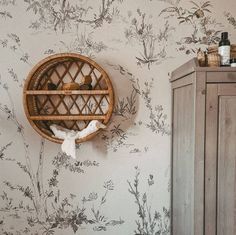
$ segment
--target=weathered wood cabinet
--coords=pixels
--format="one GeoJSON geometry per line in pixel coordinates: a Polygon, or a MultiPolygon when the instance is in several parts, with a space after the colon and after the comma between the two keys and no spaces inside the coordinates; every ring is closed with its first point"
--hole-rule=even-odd
{"type": "Polygon", "coordinates": [[[171,78],[172,90],[172,181],[172,235],[236,235],[236,68],[225,67],[223,68],[207,68],[199,67],[196,59],[190,61],[174,71],[171,78]]]}

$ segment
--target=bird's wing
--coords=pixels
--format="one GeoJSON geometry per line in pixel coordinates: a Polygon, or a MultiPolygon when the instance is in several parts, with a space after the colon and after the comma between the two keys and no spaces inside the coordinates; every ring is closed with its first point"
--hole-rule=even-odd
{"type": "Polygon", "coordinates": [[[99,121],[97,121],[96,124],[97,129],[105,129],[106,127],[106,125],[105,125],[99,121]]]}
{"type": "Polygon", "coordinates": [[[94,133],[98,130],[102,128],[104,128],[102,129],[106,128],[106,126],[100,122],[96,120],[92,120],[86,128],[81,131],[79,131],[77,135],[79,139],[80,138],[83,138],[88,136],[89,135],[94,133]]]}

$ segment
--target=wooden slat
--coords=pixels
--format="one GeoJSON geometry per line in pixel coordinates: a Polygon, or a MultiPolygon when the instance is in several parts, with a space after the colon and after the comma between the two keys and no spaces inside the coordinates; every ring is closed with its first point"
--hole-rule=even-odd
{"type": "Polygon", "coordinates": [[[192,84],[195,77],[195,74],[193,73],[189,75],[184,77],[183,78],[172,82],[172,89],[174,89],[185,86],[192,84]]]}
{"type": "Polygon", "coordinates": [[[29,118],[32,120],[104,120],[106,117],[106,115],[45,115],[43,116],[30,116],[29,118]]]}
{"type": "Polygon", "coordinates": [[[236,83],[236,73],[235,73],[236,71],[232,72],[224,72],[221,70],[217,72],[208,72],[207,75],[207,82],[210,83],[236,83]]]}
{"type": "Polygon", "coordinates": [[[232,95],[235,96],[236,92],[236,84],[221,84],[218,88],[218,95],[221,96],[227,95],[228,96],[232,95]]]}
{"type": "Polygon", "coordinates": [[[172,82],[183,77],[188,75],[194,72],[196,67],[200,66],[199,65],[198,62],[196,58],[193,59],[187,62],[178,68],[176,69],[171,73],[171,77],[170,82],[172,82]]]}
{"type": "Polygon", "coordinates": [[[195,142],[194,151],[195,155],[194,162],[194,220],[194,234],[199,235],[204,235],[204,167],[205,135],[205,116],[206,94],[206,72],[199,72],[195,74],[196,78],[195,83],[195,113],[194,111],[195,119],[195,142]]]}
{"type": "Polygon", "coordinates": [[[170,147],[171,152],[170,171],[171,182],[170,199],[170,234],[173,234],[174,230],[173,232],[173,179],[173,169],[174,161],[173,156],[174,152],[173,149],[174,137],[173,133],[174,119],[174,90],[172,87],[171,92],[171,134],[172,132],[171,136],[170,147]]]}
{"type": "Polygon", "coordinates": [[[50,90],[52,91],[44,90],[29,90],[24,92],[26,93],[24,94],[29,95],[94,95],[109,94],[109,91],[107,90],[50,90]]]}
{"type": "Polygon", "coordinates": [[[195,70],[197,72],[236,72],[236,68],[234,67],[196,67],[195,70]]]}
{"type": "Polygon", "coordinates": [[[207,92],[206,115],[206,135],[205,158],[205,215],[205,235],[216,235],[216,194],[216,187],[217,181],[216,177],[217,165],[217,135],[218,123],[217,119],[218,115],[218,97],[217,93],[218,85],[216,84],[207,84],[207,92]]]}

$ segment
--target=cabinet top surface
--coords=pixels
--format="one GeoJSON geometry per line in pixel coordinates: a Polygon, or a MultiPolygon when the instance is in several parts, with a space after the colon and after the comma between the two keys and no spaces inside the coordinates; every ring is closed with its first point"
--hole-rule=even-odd
{"type": "Polygon", "coordinates": [[[197,58],[194,58],[179,67],[172,72],[171,75],[170,82],[172,82],[185,76],[195,72],[236,72],[236,67],[200,67],[198,62],[197,58]]]}

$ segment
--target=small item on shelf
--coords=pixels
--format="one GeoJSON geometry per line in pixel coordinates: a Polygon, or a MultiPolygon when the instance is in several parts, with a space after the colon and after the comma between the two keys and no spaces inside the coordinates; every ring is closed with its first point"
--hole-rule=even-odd
{"type": "Polygon", "coordinates": [[[89,75],[87,75],[83,77],[80,84],[80,89],[83,90],[92,90],[92,84],[91,86],[92,82],[92,77],[89,75]]]}
{"type": "Polygon", "coordinates": [[[62,86],[61,90],[79,90],[80,89],[80,85],[78,83],[72,82],[70,83],[64,83],[62,86]]]}
{"type": "Polygon", "coordinates": [[[53,83],[49,81],[48,81],[44,87],[43,90],[56,90],[57,88],[57,86],[53,83]]]}
{"type": "Polygon", "coordinates": [[[214,53],[218,53],[218,45],[212,44],[214,45],[210,45],[207,49],[207,53],[209,54],[214,53]]]}
{"type": "Polygon", "coordinates": [[[230,42],[228,38],[228,32],[223,32],[221,35],[221,39],[219,43],[219,45],[218,52],[221,58],[221,66],[230,66],[230,42]]]}
{"type": "Polygon", "coordinates": [[[50,82],[46,85],[48,86],[48,90],[56,90],[57,88],[57,87],[54,83],[50,82]]]}
{"type": "Polygon", "coordinates": [[[87,75],[83,77],[81,83],[81,84],[90,85],[91,85],[92,81],[92,77],[89,75],[87,75]]]}
{"type": "Polygon", "coordinates": [[[57,86],[53,83],[52,82],[48,82],[47,85],[47,89],[50,90],[57,90],[57,86]]]}
{"type": "Polygon", "coordinates": [[[90,84],[82,84],[84,85],[80,85],[80,90],[92,90],[92,85],[90,84]]]}
{"type": "Polygon", "coordinates": [[[232,58],[231,60],[230,58],[230,63],[231,67],[236,67],[236,58],[232,58]]]}
{"type": "Polygon", "coordinates": [[[219,67],[221,62],[221,58],[219,54],[216,53],[212,53],[207,55],[208,66],[211,67],[219,67]]]}
{"type": "Polygon", "coordinates": [[[197,53],[197,57],[199,64],[201,67],[205,67],[206,65],[206,56],[205,52],[200,49],[202,48],[199,48],[197,53]]]}
{"type": "Polygon", "coordinates": [[[232,60],[232,58],[236,58],[236,44],[231,44],[231,50],[230,54],[232,55],[230,55],[232,60]]]}

